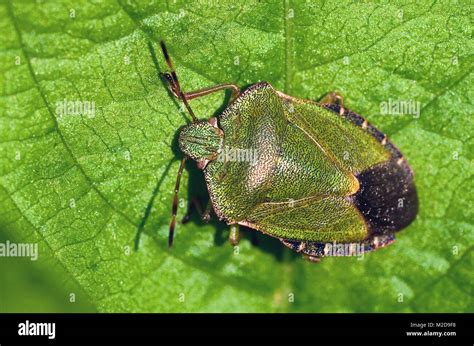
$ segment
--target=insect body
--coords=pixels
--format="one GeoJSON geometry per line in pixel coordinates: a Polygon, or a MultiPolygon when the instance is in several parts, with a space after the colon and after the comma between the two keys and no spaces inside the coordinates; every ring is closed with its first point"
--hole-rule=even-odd
{"type": "Polygon", "coordinates": [[[379,131],[370,125],[360,116],[344,108],[341,95],[331,93],[320,103],[294,98],[276,90],[268,83],[262,82],[252,85],[241,93],[237,86],[226,84],[187,94],[182,92],[163,43],[163,51],[171,71],[165,75],[174,94],[184,102],[194,121],[181,130],[179,138],[180,149],[187,156],[182,162],[178,176],[169,241],[171,246],[174,229],[179,181],[187,157],[193,159],[203,171],[210,197],[208,212],[212,208],[219,218],[231,225],[231,243],[238,240],[238,225],[246,226],[277,238],[284,244],[314,260],[327,255],[326,243],[361,243],[366,251],[390,244],[394,239],[393,234],[408,225],[416,217],[418,206],[412,171],[398,149],[379,131]],[[204,121],[197,121],[187,100],[221,89],[230,89],[234,92],[231,102],[219,117],[204,121]]]}

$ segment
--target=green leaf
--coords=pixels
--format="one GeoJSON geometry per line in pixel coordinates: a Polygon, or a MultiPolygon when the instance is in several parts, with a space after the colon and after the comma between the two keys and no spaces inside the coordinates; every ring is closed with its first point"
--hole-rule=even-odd
{"type": "MultiPolygon", "coordinates": [[[[471,14],[469,6],[448,2],[392,2],[388,3],[271,1],[261,2],[136,2],[122,0],[91,4],[87,1],[14,2],[0,4],[0,164],[0,230],[4,240],[39,243],[39,258],[24,274],[55,271],[60,274],[46,276],[67,307],[72,289],[85,310],[112,311],[167,311],[412,312],[473,311],[473,192],[472,175],[474,144],[471,14]],[[161,38],[167,43],[184,90],[191,90],[229,81],[245,87],[262,79],[294,97],[317,99],[333,89],[345,94],[345,104],[385,132],[400,148],[415,171],[421,209],[415,223],[399,234],[395,245],[357,258],[326,258],[319,264],[308,263],[269,237],[256,235],[257,245],[251,242],[253,231],[246,231],[237,255],[226,242],[227,228],[216,220],[205,226],[196,216],[190,224],[178,225],[174,248],[166,248],[174,183],[180,155],[176,145],[176,133],[188,118],[157,76],[165,67],[157,45],[161,38]],[[381,104],[390,100],[420,102],[420,116],[382,114],[381,104]],[[94,115],[62,115],[58,105],[65,101],[94,102],[94,115]],[[138,249],[133,249],[138,230],[141,234],[138,249]]],[[[196,193],[206,191],[201,173],[188,164],[180,196],[184,205],[196,193]]],[[[194,110],[203,120],[223,109],[224,93],[191,101],[194,110]]],[[[23,311],[25,306],[1,303],[26,293],[11,286],[0,292],[0,310],[23,311]]],[[[4,281],[10,268],[2,257],[0,280],[10,286],[22,280],[4,281]]],[[[31,310],[69,310],[55,305],[34,307],[31,301],[31,310]]],[[[28,289],[33,292],[36,284],[32,282],[28,289]]],[[[187,208],[181,207],[178,220],[187,208]]]]}

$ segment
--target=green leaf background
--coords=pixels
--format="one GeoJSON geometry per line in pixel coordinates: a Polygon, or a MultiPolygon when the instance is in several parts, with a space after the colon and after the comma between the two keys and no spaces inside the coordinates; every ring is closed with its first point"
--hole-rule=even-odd
{"type": "MultiPolygon", "coordinates": [[[[472,6],[470,2],[433,1],[347,2],[279,1],[245,2],[232,1],[118,1],[99,2],[77,1],[2,1],[0,5],[0,241],[38,242],[41,257],[35,262],[25,258],[0,258],[0,311],[210,312],[473,312],[473,155],[474,151],[472,6]],[[174,179],[180,162],[175,136],[187,117],[159,79],[157,70],[165,68],[157,42],[165,39],[185,91],[231,81],[243,87],[264,79],[286,93],[300,98],[317,99],[329,91],[338,90],[344,95],[346,104],[387,134],[402,150],[414,170],[421,209],[415,223],[399,234],[396,243],[358,260],[354,258],[328,258],[317,264],[308,263],[275,240],[246,230],[237,255],[227,241],[228,229],[217,220],[205,225],[196,216],[188,225],[178,225],[174,248],[166,248],[174,179]],[[60,116],[55,105],[62,100],[95,101],[95,116],[60,116]],[[420,102],[421,116],[381,114],[380,104],[390,99],[420,102]],[[134,249],[135,236],[142,229],[138,250],[134,249]]],[[[205,199],[205,187],[201,173],[190,163],[182,180],[180,218],[190,197],[196,193],[205,199]]],[[[220,113],[225,103],[224,92],[190,102],[201,119],[220,113]]]]}

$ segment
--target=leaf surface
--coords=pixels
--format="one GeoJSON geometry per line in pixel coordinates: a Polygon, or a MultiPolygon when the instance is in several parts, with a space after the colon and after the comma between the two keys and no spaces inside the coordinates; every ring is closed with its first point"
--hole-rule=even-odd
{"type": "MultiPolygon", "coordinates": [[[[69,282],[86,299],[88,308],[100,311],[171,311],[406,312],[473,311],[473,199],[472,166],[474,149],[472,42],[469,6],[440,2],[375,4],[346,2],[273,1],[239,4],[234,1],[211,2],[159,1],[147,3],[120,0],[91,4],[86,1],[10,2],[0,4],[0,164],[0,229],[5,239],[39,243],[40,257],[34,269],[60,268],[60,282],[69,282]],[[398,145],[415,172],[421,210],[415,222],[400,234],[394,244],[362,258],[328,258],[316,265],[306,262],[275,240],[258,234],[252,243],[252,231],[246,231],[237,255],[226,242],[227,228],[221,223],[202,224],[196,217],[187,225],[178,225],[175,245],[170,251],[166,241],[176,172],[179,165],[176,138],[178,128],[186,123],[187,116],[170,96],[157,74],[165,68],[157,42],[165,39],[184,90],[193,90],[219,83],[233,82],[243,87],[263,79],[296,98],[317,99],[334,89],[344,94],[346,105],[372,122],[398,145]],[[382,114],[382,104],[390,100],[420,102],[420,116],[382,114]],[[63,115],[61,105],[69,101],[93,102],[94,114],[63,115]],[[137,233],[141,233],[138,249],[134,249],[137,233]]],[[[189,197],[206,189],[200,172],[188,164],[182,185],[179,218],[183,217],[189,197]]],[[[191,101],[194,111],[203,119],[219,113],[224,105],[224,93],[191,101]]]]}

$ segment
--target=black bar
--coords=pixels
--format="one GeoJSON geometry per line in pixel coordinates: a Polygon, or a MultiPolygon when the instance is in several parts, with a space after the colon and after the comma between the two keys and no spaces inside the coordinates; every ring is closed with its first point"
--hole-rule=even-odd
{"type": "Polygon", "coordinates": [[[48,344],[52,345],[73,344],[83,345],[98,344],[123,344],[138,345],[150,340],[159,345],[165,342],[195,344],[245,344],[252,340],[261,344],[352,345],[368,344],[421,345],[472,345],[474,340],[472,328],[474,324],[473,314],[0,314],[0,345],[20,344],[48,344]],[[55,323],[55,339],[48,339],[47,335],[37,336],[18,336],[20,323],[28,321],[38,323],[55,323]],[[407,332],[439,332],[456,333],[456,335],[429,336],[408,336],[407,332]]]}

